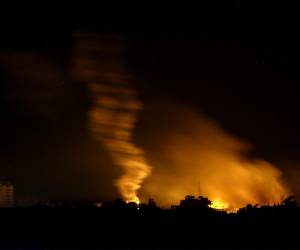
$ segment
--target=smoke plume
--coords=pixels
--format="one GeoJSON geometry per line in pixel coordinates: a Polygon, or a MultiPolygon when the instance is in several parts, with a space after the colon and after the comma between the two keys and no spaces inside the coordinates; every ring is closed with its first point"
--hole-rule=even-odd
{"type": "Polygon", "coordinates": [[[136,123],[138,112],[142,108],[142,104],[139,100],[136,92],[130,83],[130,79],[124,63],[125,43],[122,38],[110,35],[95,35],[79,34],[75,36],[74,57],[72,67],[73,75],[78,80],[85,81],[89,86],[90,92],[92,96],[92,106],[88,116],[88,125],[94,139],[102,143],[111,156],[114,164],[122,168],[124,174],[119,178],[115,182],[124,200],[128,202],[139,202],[137,192],[140,188],[143,181],[150,173],[150,167],[145,160],[143,150],[138,147],[133,143],[132,134],[136,123]]]}
{"type": "Polygon", "coordinates": [[[143,197],[152,197],[162,204],[167,205],[176,204],[187,195],[200,195],[208,197],[213,201],[213,207],[233,209],[249,204],[269,204],[279,202],[291,192],[283,182],[280,170],[267,161],[259,159],[253,159],[249,157],[250,145],[228,133],[215,121],[185,104],[161,98],[156,97],[155,102],[152,97],[145,104],[146,109],[140,129],[144,135],[140,142],[145,146],[145,150],[153,168],[152,174],[146,181],[143,187],[143,197]],[[154,119],[156,122],[155,126],[148,126],[154,119]]]}
{"type": "Polygon", "coordinates": [[[137,195],[137,190],[140,189],[142,181],[150,174],[150,168],[144,158],[144,152],[132,143],[132,132],[135,126],[137,116],[137,112],[142,106],[138,100],[135,91],[127,87],[120,87],[96,84],[93,84],[91,89],[95,99],[95,105],[92,109],[89,115],[90,121],[90,128],[96,139],[103,143],[106,148],[111,155],[115,164],[123,168],[124,174],[116,181],[116,185],[119,187],[122,197],[127,201],[139,202],[137,195]]]}

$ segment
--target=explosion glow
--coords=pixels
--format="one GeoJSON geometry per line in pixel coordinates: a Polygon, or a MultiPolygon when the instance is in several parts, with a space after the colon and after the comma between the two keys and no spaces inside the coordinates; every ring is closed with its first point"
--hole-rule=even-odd
{"type": "Polygon", "coordinates": [[[146,138],[144,143],[146,152],[154,167],[152,175],[147,179],[143,186],[143,197],[152,197],[160,204],[167,206],[174,204],[188,195],[208,197],[212,202],[211,207],[231,211],[249,204],[272,204],[281,202],[283,197],[287,197],[291,192],[282,179],[282,172],[266,160],[248,158],[249,144],[233,136],[226,131],[215,121],[185,104],[167,98],[155,99],[151,98],[146,102],[148,115],[145,119],[145,124],[149,122],[148,117],[152,120],[156,117],[157,129],[152,129],[144,133],[153,135],[146,138]],[[159,143],[155,139],[159,137],[159,143]]]}
{"type": "Polygon", "coordinates": [[[228,204],[216,199],[217,200],[213,200],[211,205],[209,206],[212,208],[217,209],[224,210],[228,209],[229,205],[228,204]]]}
{"type": "Polygon", "coordinates": [[[212,201],[211,207],[231,211],[248,204],[271,204],[280,202],[282,198],[290,194],[290,190],[281,179],[281,171],[266,161],[258,159],[252,159],[247,156],[249,145],[233,136],[226,131],[216,122],[183,103],[155,96],[150,101],[144,100],[142,105],[137,92],[130,83],[131,80],[122,60],[125,42],[117,37],[100,37],[92,35],[77,35],[74,51],[75,55],[72,64],[73,75],[77,81],[82,81],[90,86],[90,92],[93,98],[93,103],[88,116],[88,126],[94,139],[100,142],[109,153],[114,164],[123,170],[123,174],[117,179],[115,183],[125,201],[139,203],[138,190],[143,186],[139,196],[144,199],[153,198],[160,204],[164,206],[175,204],[187,195],[193,195],[198,194],[198,182],[201,186],[200,195],[207,197],[212,201]],[[143,105],[147,106],[147,114],[139,127],[143,134],[143,149],[135,144],[132,137],[136,124],[138,112],[142,109],[143,105]],[[147,158],[154,167],[150,177],[151,168],[145,158],[145,152],[147,152],[147,158]]]}

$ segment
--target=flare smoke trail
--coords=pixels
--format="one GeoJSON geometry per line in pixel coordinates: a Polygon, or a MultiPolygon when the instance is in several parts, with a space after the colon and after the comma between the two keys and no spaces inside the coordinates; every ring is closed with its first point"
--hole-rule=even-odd
{"type": "Polygon", "coordinates": [[[145,159],[143,150],[135,145],[132,139],[132,135],[137,119],[138,111],[142,109],[142,104],[139,100],[136,91],[130,83],[130,78],[124,64],[123,56],[126,50],[124,40],[118,36],[106,35],[75,34],[74,55],[72,66],[72,71],[73,75],[77,81],[84,81],[89,84],[91,93],[93,98],[93,105],[88,115],[89,123],[89,128],[95,140],[101,142],[110,154],[115,165],[119,166],[123,169],[124,173],[120,178],[116,180],[116,184],[123,198],[128,202],[139,202],[137,192],[140,188],[143,181],[150,173],[151,168],[147,163],[145,159]]]}
{"type": "Polygon", "coordinates": [[[112,157],[116,165],[121,166],[124,170],[124,175],[119,178],[116,182],[124,199],[127,201],[139,202],[136,190],[140,189],[142,181],[150,174],[150,169],[143,156],[144,152],[132,143],[132,132],[135,126],[138,110],[143,107],[136,97],[136,92],[128,87],[124,87],[93,84],[91,88],[95,98],[95,105],[92,109],[89,115],[90,119],[90,128],[96,139],[102,142],[112,157]]]}

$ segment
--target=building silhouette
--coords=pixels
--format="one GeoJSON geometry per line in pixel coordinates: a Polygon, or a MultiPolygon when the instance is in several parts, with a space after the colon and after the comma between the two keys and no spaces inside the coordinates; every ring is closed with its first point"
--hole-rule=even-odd
{"type": "Polygon", "coordinates": [[[11,184],[7,182],[0,182],[0,208],[10,208],[14,206],[14,186],[11,184]]]}

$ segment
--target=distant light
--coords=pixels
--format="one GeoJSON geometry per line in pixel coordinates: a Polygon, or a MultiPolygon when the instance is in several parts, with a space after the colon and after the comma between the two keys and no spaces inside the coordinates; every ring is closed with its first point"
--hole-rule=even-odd
{"type": "Polygon", "coordinates": [[[98,203],[94,203],[93,205],[99,208],[100,207],[102,207],[102,203],[100,202],[96,202],[98,203]]]}

